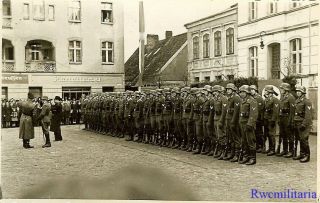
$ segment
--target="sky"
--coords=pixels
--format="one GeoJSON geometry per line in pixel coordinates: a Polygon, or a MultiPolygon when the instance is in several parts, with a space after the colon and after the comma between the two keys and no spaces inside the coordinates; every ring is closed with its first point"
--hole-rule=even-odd
{"type": "MultiPolygon", "coordinates": [[[[236,0],[143,0],[145,23],[145,36],[148,34],[155,34],[159,35],[159,40],[164,39],[165,35],[165,31],[173,31],[173,35],[177,35],[186,32],[185,24],[214,14],[224,10],[236,3],[236,0]]],[[[124,36],[125,62],[139,46],[139,0],[126,0],[124,3],[124,36]]]]}

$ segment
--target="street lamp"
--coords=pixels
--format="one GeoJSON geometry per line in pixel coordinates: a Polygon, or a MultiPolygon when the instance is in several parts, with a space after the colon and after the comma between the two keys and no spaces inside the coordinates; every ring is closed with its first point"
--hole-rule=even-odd
{"type": "Polygon", "coordinates": [[[264,44],[263,39],[262,40],[263,35],[267,34],[265,33],[267,32],[264,31],[260,32],[260,48],[263,49],[264,48],[264,44]]]}

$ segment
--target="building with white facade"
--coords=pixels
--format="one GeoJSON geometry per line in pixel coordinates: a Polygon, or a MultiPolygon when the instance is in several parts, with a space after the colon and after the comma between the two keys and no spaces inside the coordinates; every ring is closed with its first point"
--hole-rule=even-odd
{"type": "Polygon", "coordinates": [[[318,37],[319,23],[318,19],[319,3],[295,1],[257,1],[251,2],[243,1],[239,1],[238,7],[239,11],[249,11],[247,12],[239,12],[238,19],[238,62],[239,64],[238,75],[247,77],[252,76],[258,77],[261,81],[265,80],[278,82],[287,75],[295,75],[299,77],[298,83],[307,87],[317,87],[318,73],[318,37]]]}
{"type": "Polygon", "coordinates": [[[23,0],[19,1],[11,0],[2,0],[2,98],[26,98],[27,92],[31,91],[37,96],[45,95],[52,98],[57,95],[70,98],[78,98],[83,94],[88,94],[96,92],[115,91],[124,90],[124,42],[123,19],[123,6],[121,1],[105,0],[92,0],[88,1],[82,0],[23,0]]]}
{"type": "Polygon", "coordinates": [[[186,24],[188,41],[188,63],[189,81],[193,83],[195,82],[212,81],[218,79],[231,79],[237,76],[238,69],[237,54],[237,19],[238,11],[237,5],[233,5],[228,9],[219,13],[186,24]]]}

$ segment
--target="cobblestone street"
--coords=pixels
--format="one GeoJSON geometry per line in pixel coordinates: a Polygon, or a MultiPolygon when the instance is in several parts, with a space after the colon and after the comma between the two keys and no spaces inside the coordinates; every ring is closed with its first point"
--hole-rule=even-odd
{"type": "Polygon", "coordinates": [[[251,199],[251,189],[255,188],[261,191],[283,191],[287,189],[294,189],[298,191],[316,191],[316,136],[310,136],[311,150],[311,161],[305,164],[289,159],[274,157],[267,157],[266,155],[258,154],[256,166],[249,166],[217,160],[203,155],[195,155],[183,151],[132,142],[127,142],[123,139],[81,130],[79,126],[62,126],[62,133],[64,140],[60,142],[52,142],[52,148],[42,149],[43,139],[39,128],[35,128],[35,139],[31,141],[31,145],[35,145],[35,149],[25,150],[22,146],[22,141],[18,139],[18,128],[2,129],[2,141],[1,145],[2,155],[2,168],[1,175],[3,198],[19,198],[28,187],[36,185],[53,177],[64,178],[70,175],[78,175],[92,177],[99,177],[110,176],[126,166],[136,164],[156,167],[177,178],[194,191],[195,195],[199,200],[254,201],[264,201],[260,199],[251,199]]]}

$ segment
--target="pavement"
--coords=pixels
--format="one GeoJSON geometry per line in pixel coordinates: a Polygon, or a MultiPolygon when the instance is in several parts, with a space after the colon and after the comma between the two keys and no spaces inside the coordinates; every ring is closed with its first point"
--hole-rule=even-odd
{"type": "Polygon", "coordinates": [[[257,165],[249,166],[217,160],[211,157],[200,155],[195,155],[183,151],[133,142],[128,142],[122,139],[83,130],[83,125],[62,126],[63,142],[52,142],[52,147],[43,149],[43,139],[39,128],[35,129],[35,138],[30,143],[36,147],[32,149],[23,149],[22,141],[18,139],[18,128],[1,129],[1,150],[2,156],[1,183],[3,199],[19,199],[31,188],[49,180],[55,177],[63,179],[73,176],[96,178],[112,176],[127,166],[138,165],[145,167],[154,167],[175,178],[185,186],[189,188],[198,200],[233,201],[301,201],[301,199],[266,199],[252,199],[252,189],[268,192],[275,192],[290,189],[305,192],[316,191],[316,169],[317,161],[316,136],[310,136],[309,140],[311,148],[311,162],[302,164],[298,161],[277,157],[268,157],[262,154],[257,155],[257,165]]]}

